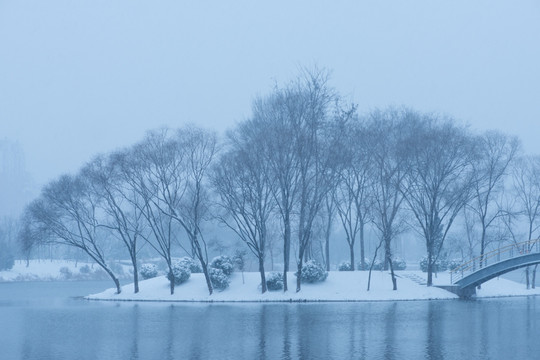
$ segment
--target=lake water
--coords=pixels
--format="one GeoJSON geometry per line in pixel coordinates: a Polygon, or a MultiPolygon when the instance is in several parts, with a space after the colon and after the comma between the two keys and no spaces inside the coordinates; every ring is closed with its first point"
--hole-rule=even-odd
{"type": "Polygon", "coordinates": [[[540,359],[540,298],[506,298],[470,301],[430,301],[350,303],[236,304],[134,303],[90,302],[72,297],[99,292],[111,285],[107,282],[38,282],[34,283],[0,283],[0,359],[108,359],[351,359],[540,359]]]}

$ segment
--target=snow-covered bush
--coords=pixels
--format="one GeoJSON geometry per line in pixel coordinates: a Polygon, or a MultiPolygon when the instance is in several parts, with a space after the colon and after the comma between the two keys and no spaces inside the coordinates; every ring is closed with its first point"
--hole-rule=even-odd
{"type": "Polygon", "coordinates": [[[352,271],[352,267],[350,262],[346,261],[342,261],[338,266],[338,270],[341,271],[352,271]]]}
{"type": "Polygon", "coordinates": [[[209,270],[209,274],[210,278],[213,288],[218,290],[222,290],[226,289],[229,285],[229,278],[221,269],[212,267],[209,270]]]}
{"type": "MultiPolygon", "coordinates": [[[[326,280],[328,274],[322,266],[313,260],[308,260],[302,267],[301,281],[310,283],[319,282],[326,280]]],[[[297,277],[298,275],[296,272],[295,274],[297,277]]]]}
{"type": "Polygon", "coordinates": [[[189,267],[187,267],[184,263],[180,262],[176,262],[172,264],[172,274],[170,271],[167,276],[170,282],[174,277],[174,282],[177,286],[183,283],[188,280],[191,274],[189,267]]]}
{"type": "MultiPolygon", "coordinates": [[[[440,259],[439,257],[433,266],[433,272],[442,272],[447,270],[448,268],[448,263],[446,259],[440,259]]],[[[423,272],[427,272],[428,265],[428,261],[427,257],[423,257],[420,261],[419,263],[420,267],[423,272]]]]}
{"type": "Polygon", "coordinates": [[[202,273],[202,268],[199,261],[194,259],[190,257],[184,257],[179,260],[180,263],[183,263],[190,269],[191,273],[202,273]]]}
{"type": "Polygon", "coordinates": [[[60,273],[64,279],[71,279],[73,275],[72,271],[67,267],[63,266],[65,267],[61,267],[59,270],[60,273]]]}
{"type": "Polygon", "coordinates": [[[232,259],[229,256],[221,255],[212,259],[210,263],[210,267],[213,268],[222,270],[223,273],[228,276],[232,274],[234,267],[232,259]]]}
{"type": "Polygon", "coordinates": [[[158,269],[156,265],[148,263],[144,264],[143,263],[141,267],[140,268],[139,273],[144,280],[156,277],[158,274],[158,269]]]}
{"type": "Polygon", "coordinates": [[[362,265],[362,262],[359,262],[355,265],[357,266],[357,270],[369,270],[369,266],[370,262],[367,258],[365,258],[362,265]],[[363,269],[362,267],[363,264],[363,269]]]}
{"type": "Polygon", "coordinates": [[[463,261],[459,259],[453,259],[448,262],[448,270],[453,270],[462,265],[463,263],[463,261]]]}
{"type": "Polygon", "coordinates": [[[267,288],[269,291],[273,291],[282,290],[283,288],[283,274],[278,272],[273,272],[266,275],[266,282],[267,288]]]}
{"type": "MultiPolygon", "coordinates": [[[[378,259],[375,259],[374,263],[373,261],[373,266],[372,270],[383,270],[384,266],[384,263],[378,259]]],[[[371,265],[371,261],[368,261],[366,265],[366,268],[368,271],[371,265]]]]}
{"type": "Polygon", "coordinates": [[[395,257],[392,262],[394,270],[405,270],[407,265],[404,259],[399,257],[395,257]]]}
{"type": "Polygon", "coordinates": [[[89,266],[90,265],[85,265],[79,268],[79,272],[82,274],[88,274],[92,271],[91,270],[89,266]]]}

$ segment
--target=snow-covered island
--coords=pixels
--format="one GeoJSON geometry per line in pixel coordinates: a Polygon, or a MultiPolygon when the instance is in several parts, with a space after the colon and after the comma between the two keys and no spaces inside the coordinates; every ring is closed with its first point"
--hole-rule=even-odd
{"type": "MultiPolygon", "coordinates": [[[[295,293],[294,288],[296,279],[292,273],[289,274],[290,288],[289,292],[277,291],[271,291],[261,294],[259,273],[253,272],[244,272],[244,281],[241,272],[233,273],[230,279],[230,286],[221,292],[217,291],[209,297],[205,284],[203,273],[192,274],[187,282],[176,286],[174,295],[170,295],[169,282],[165,276],[161,276],[139,282],[141,292],[134,294],[132,284],[123,286],[121,294],[116,294],[116,288],[108,289],[101,293],[87,296],[87,300],[130,301],[160,301],[183,302],[298,302],[341,301],[345,302],[354,301],[390,301],[405,300],[458,299],[456,295],[435,286],[431,287],[425,286],[426,274],[420,271],[398,271],[398,291],[392,291],[390,277],[387,272],[376,271],[372,273],[371,287],[370,291],[366,291],[368,276],[368,271],[341,272],[331,271],[327,279],[323,282],[311,284],[302,284],[301,292],[295,293]]],[[[500,277],[482,284],[482,289],[477,291],[477,297],[524,296],[540,294],[540,289],[526,289],[525,285],[500,277]]],[[[450,281],[448,273],[440,273],[435,280],[436,285],[449,285],[450,281]]]]}

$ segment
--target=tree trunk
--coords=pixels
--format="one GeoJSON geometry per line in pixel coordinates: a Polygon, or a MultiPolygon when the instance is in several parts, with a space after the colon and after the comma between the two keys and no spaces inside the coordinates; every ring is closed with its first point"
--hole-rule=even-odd
{"type": "Polygon", "coordinates": [[[427,269],[427,286],[432,286],[433,284],[433,266],[432,255],[431,251],[428,250],[427,269]]]}
{"type": "Polygon", "coordinates": [[[170,294],[173,295],[174,293],[175,288],[173,271],[172,270],[172,264],[170,263],[168,263],[168,276],[169,280],[170,294]]]}
{"type": "Polygon", "coordinates": [[[302,269],[302,265],[303,265],[302,261],[302,257],[300,255],[299,260],[297,272],[297,283],[296,292],[298,293],[301,289],[301,285],[302,269]]]}
{"type": "Polygon", "coordinates": [[[354,244],[352,243],[349,244],[350,250],[350,257],[351,267],[351,271],[353,271],[355,270],[355,266],[354,249],[354,244]]]}
{"type": "Polygon", "coordinates": [[[103,265],[104,264],[99,264],[108,274],[111,278],[115,284],[117,290],[117,294],[119,294],[121,293],[121,289],[119,281],[114,274],[108,267],[103,265]]]}
{"type": "Polygon", "coordinates": [[[290,245],[291,240],[291,236],[290,221],[288,213],[284,220],[284,261],[283,280],[284,292],[288,291],[288,287],[287,274],[289,270],[290,245]]]}
{"type": "Polygon", "coordinates": [[[391,277],[393,286],[393,290],[397,290],[397,281],[394,273],[393,266],[391,259],[391,255],[390,240],[391,239],[387,238],[385,240],[385,248],[386,262],[389,267],[391,273],[391,277]]]}
{"type": "Polygon", "coordinates": [[[266,283],[264,265],[264,260],[262,256],[259,256],[259,270],[261,278],[261,282],[262,294],[263,294],[267,291],[267,287],[266,283]]]}
{"type": "Polygon", "coordinates": [[[210,277],[208,271],[208,267],[205,261],[201,261],[201,259],[198,260],[201,262],[201,267],[203,268],[203,272],[205,277],[206,282],[209,293],[209,295],[212,295],[213,291],[213,289],[210,277]]]}
{"type": "Polygon", "coordinates": [[[330,253],[329,239],[329,235],[327,235],[325,241],[325,252],[326,266],[326,270],[329,271],[330,271],[330,256],[329,251],[330,253]]]}
{"type": "Polygon", "coordinates": [[[207,286],[209,293],[211,296],[213,292],[213,288],[210,277],[208,273],[208,267],[200,245],[196,237],[197,235],[195,234],[193,235],[192,236],[192,241],[196,248],[196,253],[197,257],[201,264],[202,269],[204,274],[207,286]]]}
{"type": "Polygon", "coordinates": [[[363,224],[361,224],[360,229],[360,247],[361,255],[360,253],[361,259],[360,263],[361,269],[362,270],[366,270],[365,267],[366,265],[364,260],[365,258],[365,249],[364,232],[364,228],[363,224]]]}
{"type": "Polygon", "coordinates": [[[134,284],[134,293],[138,293],[139,292],[138,275],[138,271],[137,262],[136,258],[134,254],[132,254],[131,258],[133,270],[134,272],[133,276],[134,284]]]}
{"type": "Polygon", "coordinates": [[[370,286],[372,270],[374,263],[375,260],[377,256],[378,251],[382,245],[383,241],[381,240],[375,250],[373,258],[369,269],[368,280],[367,291],[369,291],[370,290],[370,286]]]}

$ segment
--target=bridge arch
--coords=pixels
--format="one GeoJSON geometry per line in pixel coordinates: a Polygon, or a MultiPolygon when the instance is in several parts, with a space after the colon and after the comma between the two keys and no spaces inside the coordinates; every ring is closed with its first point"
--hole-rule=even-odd
{"type": "Polygon", "coordinates": [[[487,253],[482,256],[473,259],[465,263],[451,271],[451,282],[453,286],[457,287],[457,294],[461,296],[468,297],[474,294],[476,286],[503,274],[523,267],[540,264],[540,240],[533,240],[510,245],[504,247],[487,253]]]}

